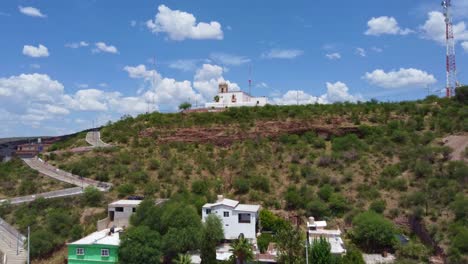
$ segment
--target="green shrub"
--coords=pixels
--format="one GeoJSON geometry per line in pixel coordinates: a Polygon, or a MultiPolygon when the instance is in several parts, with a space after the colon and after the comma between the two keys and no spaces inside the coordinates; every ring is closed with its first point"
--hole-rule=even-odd
{"type": "Polygon", "coordinates": [[[234,182],[233,186],[236,192],[236,193],[241,194],[245,194],[249,192],[250,188],[250,184],[248,180],[243,178],[236,178],[234,181],[234,182]]]}
{"type": "Polygon", "coordinates": [[[192,183],[192,187],[191,188],[193,193],[200,195],[206,195],[209,191],[209,183],[205,180],[197,180],[192,183]]]}
{"type": "Polygon", "coordinates": [[[286,225],[289,224],[285,220],[277,216],[270,211],[266,209],[262,209],[259,216],[261,225],[262,227],[262,231],[269,231],[275,233],[276,233],[286,225]]]}
{"type": "Polygon", "coordinates": [[[358,245],[367,250],[373,252],[380,252],[381,250],[393,248],[396,243],[395,234],[396,232],[392,222],[386,219],[381,215],[371,211],[369,211],[357,215],[353,220],[353,228],[351,236],[353,241],[358,245]]]}
{"type": "Polygon", "coordinates": [[[128,184],[123,184],[117,187],[118,196],[121,198],[126,196],[131,195],[135,193],[135,186],[133,184],[127,183],[128,184]]]}
{"type": "Polygon", "coordinates": [[[148,168],[151,170],[158,170],[160,168],[160,164],[159,160],[155,159],[150,159],[149,162],[148,168]]]}
{"type": "Polygon", "coordinates": [[[450,207],[454,213],[457,221],[463,221],[468,224],[468,197],[462,194],[458,194],[455,199],[451,204],[450,207]]]}
{"type": "Polygon", "coordinates": [[[84,200],[86,205],[91,206],[98,206],[100,203],[103,197],[103,193],[96,188],[91,186],[89,186],[85,188],[83,196],[84,200]]]}
{"type": "Polygon", "coordinates": [[[384,200],[375,200],[377,201],[373,201],[370,205],[369,210],[371,210],[377,213],[381,214],[385,211],[386,205],[386,201],[384,200]]]}
{"type": "Polygon", "coordinates": [[[268,178],[264,176],[253,176],[250,181],[253,189],[262,191],[266,193],[269,193],[270,191],[270,183],[268,178]]]}
{"type": "Polygon", "coordinates": [[[330,198],[334,191],[334,189],[331,185],[327,184],[325,184],[320,188],[318,192],[318,196],[323,200],[325,201],[329,201],[330,198]]]}
{"type": "Polygon", "coordinates": [[[460,86],[462,87],[457,87],[455,90],[455,99],[459,102],[466,105],[468,104],[468,86],[460,86]]]}
{"type": "Polygon", "coordinates": [[[296,187],[292,186],[289,186],[285,194],[286,205],[286,209],[296,209],[303,208],[304,206],[305,200],[304,202],[304,197],[302,197],[296,187]]]}
{"type": "Polygon", "coordinates": [[[315,199],[310,202],[310,203],[307,204],[307,211],[309,216],[313,216],[318,219],[320,219],[324,217],[330,216],[330,212],[329,208],[327,204],[321,200],[317,199],[315,199]]]}
{"type": "Polygon", "coordinates": [[[346,198],[342,195],[337,193],[335,193],[331,195],[329,202],[329,206],[332,212],[336,215],[342,215],[348,208],[348,202],[346,198]]]}
{"type": "Polygon", "coordinates": [[[353,134],[349,134],[345,136],[333,138],[332,143],[332,149],[335,151],[341,152],[342,151],[357,150],[357,151],[366,149],[367,148],[366,144],[357,137],[357,135],[353,134]]]}
{"type": "Polygon", "coordinates": [[[272,235],[267,233],[262,233],[257,239],[257,243],[260,251],[261,253],[265,253],[268,248],[268,246],[272,241],[273,243],[274,239],[272,235]]]}

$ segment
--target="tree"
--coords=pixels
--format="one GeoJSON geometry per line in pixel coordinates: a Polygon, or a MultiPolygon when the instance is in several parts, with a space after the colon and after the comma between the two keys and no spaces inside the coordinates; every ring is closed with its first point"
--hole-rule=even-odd
{"type": "Polygon", "coordinates": [[[368,211],[357,215],[353,220],[352,238],[355,243],[368,250],[376,252],[386,249],[391,248],[395,245],[395,229],[392,222],[384,218],[383,216],[372,211],[368,211]]]}
{"type": "Polygon", "coordinates": [[[187,110],[191,108],[193,106],[188,102],[184,102],[179,105],[179,110],[187,110]]]}
{"type": "Polygon", "coordinates": [[[30,244],[31,248],[31,252],[30,253],[32,258],[35,258],[43,255],[48,253],[52,251],[56,245],[54,243],[54,235],[49,231],[41,229],[42,230],[38,230],[31,233],[30,244]]]}
{"type": "Polygon", "coordinates": [[[216,258],[216,247],[220,241],[224,238],[224,232],[223,227],[221,221],[218,216],[214,214],[210,214],[205,220],[203,224],[201,243],[201,264],[213,264],[217,263],[216,258]]]}
{"type": "Polygon", "coordinates": [[[460,102],[466,104],[468,103],[468,86],[462,86],[455,89],[455,99],[460,102]]]}
{"type": "Polygon", "coordinates": [[[270,211],[266,209],[262,209],[259,214],[260,222],[262,227],[262,231],[270,231],[274,233],[276,233],[283,228],[289,224],[283,219],[277,216],[273,213],[270,211]]]}
{"type": "Polygon", "coordinates": [[[311,263],[318,264],[328,264],[332,263],[331,247],[327,240],[326,239],[321,237],[320,239],[315,239],[312,243],[309,250],[310,252],[309,258],[311,263]]]}
{"type": "Polygon", "coordinates": [[[87,205],[92,206],[98,206],[101,201],[103,197],[103,194],[96,188],[92,186],[89,186],[85,188],[84,193],[84,200],[87,205]]]}
{"type": "Polygon", "coordinates": [[[241,236],[231,244],[233,255],[235,256],[236,262],[238,264],[244,264],[252,260],[254,256],[253,255],[252,245],[247,239],[242,236],[241,236]]]}
{"type": "Polygon", "coordinates": [[[171,260],[180,253],[184,253],[191,250],[199,249],[202,228],[199,216],[195,208],[183,202],[172,202],[164,205],[160,210],[161,214],[160,218],[160,222],[156,221],[154,223],[160,225],[155,227],[162,235],[162,246],[165,256],[165,261],[171,260]]]}
{"type": "Polygon", "coordinates": [[[122,236],[120,245],[119,250],[119,263],[126,264],[160,263],[161,257],[162,256],[160,240],[161,241],[159,233],[150,229],[146,226],[138,226],[129,228],[122,236]]]}
{"type": "Polygon", "coordinates": [[[175,264],[190,264],[192,263],[191,258],[191,256],[186,254],[179,254],[177,259],[173,262],[175,262],[175,264]]]}
{"type": "Polygon", "coordinates": [[[303,245],[304,240],[302,234],[300,230],[293,227],[293,226],[289,224],[280,230],[277,235],[278,260],[279,263],[291,264],[295,264],[304,263],[304,243],[303,245]]]}

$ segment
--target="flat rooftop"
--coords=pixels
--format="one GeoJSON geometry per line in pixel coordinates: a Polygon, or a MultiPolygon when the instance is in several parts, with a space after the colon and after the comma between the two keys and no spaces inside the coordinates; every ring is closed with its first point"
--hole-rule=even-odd
{"type": "Polygon", "coordinates": [[[109,206],[137,206],[143,201],[141,200],[118,200],[120,201],[116,201],[109,204],[109,206]]]}
{"type": "Polygon", "coordinates": [[[70,245],[107,245],[118,246],[120,243],[120,232],[124,229],[120,228],[115,228],[115,232],[109,235],[110,229],[103,229],[105,230],[95,232],[87,236],[69,244],[70,245]]]}

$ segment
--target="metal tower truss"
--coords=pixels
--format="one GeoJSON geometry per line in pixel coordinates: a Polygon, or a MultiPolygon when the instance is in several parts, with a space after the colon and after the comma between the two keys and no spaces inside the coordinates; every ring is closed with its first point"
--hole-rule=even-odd
{"type": "Polygon", "coordinates": [[[453,96],[454,90],[458,84],[457,79],[455,49],[455,41],[453,31],[453,26],[451,10],[452,5],[450,0],[443,0],[442,4],[444,11],[445,20],[446,26],[446,73],[447,77],[446,84],[446,96],[449,97],[453,96]]]}

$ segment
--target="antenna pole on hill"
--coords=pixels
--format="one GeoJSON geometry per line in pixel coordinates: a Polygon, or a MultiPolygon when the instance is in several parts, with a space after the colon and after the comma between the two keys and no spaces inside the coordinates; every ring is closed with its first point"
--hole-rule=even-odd
{"type": "Polygon", "coordinates": [[[445,0],[441,3],[444,10],[444,14],[446,27],[446,73],[447,77],[446,84],[446,97],[450,98],[454,95],[454,90],[458,85],[456,69],[455,44],[452,19],[451,8],[452,7],[451,0],[445,0]]]}
{"type": "Polygon", "coordinates": [[[249,81],[248,79],[249,87],[249,95],[253,95],[251,94],[252,82],[252,66],[250,63],[249,68],[249,81]]]}

